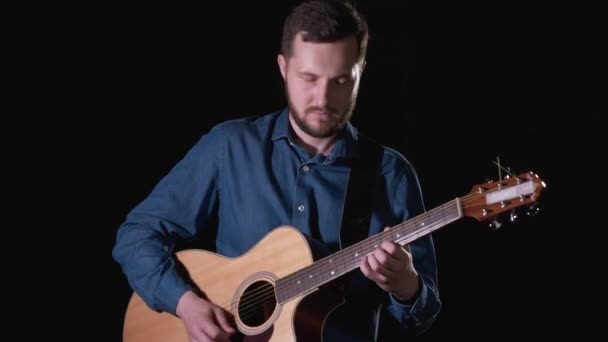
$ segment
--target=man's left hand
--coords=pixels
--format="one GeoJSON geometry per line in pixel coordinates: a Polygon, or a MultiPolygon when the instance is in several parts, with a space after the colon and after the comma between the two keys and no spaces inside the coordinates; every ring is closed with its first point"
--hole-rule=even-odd
{"type": "MultiPolygon", "coordinates": [[[[363,274],[371,280],[377,283],[379,287],[390,293],[398,299],[404,301],[411,300],[417,293],[420,287],[419,276],[414,267],[411,252],[409,245],[401,246],[396,243],[389,241],[385,241],[375,249],[374,252],[365,257],[361,261],[360,268],[363,274]]],[[[388,226],[385,230],[389,229],[388,226]]]]}

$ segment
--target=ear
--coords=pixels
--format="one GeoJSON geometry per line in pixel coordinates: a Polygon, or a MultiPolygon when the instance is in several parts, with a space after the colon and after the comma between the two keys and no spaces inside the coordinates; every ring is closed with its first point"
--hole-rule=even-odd
{"type": "Polygon", "coordinates": [[[284,55],[282,54],[278,54],[277,60],[279,67],[281,73],[284,80],[285,80],[286,75],[287,61],[284,55]]]}

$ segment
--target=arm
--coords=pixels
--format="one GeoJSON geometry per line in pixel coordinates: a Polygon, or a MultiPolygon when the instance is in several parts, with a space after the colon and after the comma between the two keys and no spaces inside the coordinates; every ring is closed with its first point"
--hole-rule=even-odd
{"type": "Polygon", "coordinates": [[[221,150],[221,137],[217,130],[212,130],[199,141],[185,156],[156,186],[148,196],[127,215],[126,220],[119,226],[115,245],[112,252],[113,257],[120,265],[134,291],[138,293],[150,308],[175,314],[179,299],[185,294],[189,287],[178,274],[172,253],[177,239],[191,239],[203,230],[208,220],[213,216],[218,204],[219,182],[218,161],[221,150]]]}
{"type": "Polygon", "coordinates": [[[119,228],[112,256],[120,265],[134,291],[138,293],[144,302],[153,310],[169,312],[181,318],[186,332],[191,340],[210,340],[226,341],[235,331],[230,324],[226,312],[220,307],[198,296],[178,273],[173,253],[177,239],[191,239],[203,231],[208,222],[217,213],[220,188],[220,161],[223,149],[223,140],[217,127],[201,139],[171,171],[167,174],[144,200],[128,214],[126,220],[119,228]]]}
{"type": "MultiPolygon", "coordinates": [[[[435,253],[431,235],[422,237],[403,247],[391,242],[385,242],[372,254],[362,261],[361,267],[362,273],[387,292],[388,299],[387,312],[383,312],[381,316],[414,334],[419,334],[427,330],[432,324],[441,307],[437,284],[437,277],[435,253]]],[[[411,166],[405,168],[401,175],[395,179],[394,194],[390,206],[400,221],[404,221],[421,213],[424,209],[420,187],[418,180],[411,166]]]]}
{"type": "Polygon", "coordinates": [[[441,308],[441,302],[438,289],[434,250],[431,236],[421,238],[417,241],[411,244],[408,249],[411,251],[406,259],[413,261],[415,271],[418,276],[415,280],[419,284],[413,296],[409,297],[399,298],[396,294],[392,293],[389,295],[390,299],[389,311],[402,325],[414,328],[414,333],[418,334],[422,333],[430,328],[441,308]]]}

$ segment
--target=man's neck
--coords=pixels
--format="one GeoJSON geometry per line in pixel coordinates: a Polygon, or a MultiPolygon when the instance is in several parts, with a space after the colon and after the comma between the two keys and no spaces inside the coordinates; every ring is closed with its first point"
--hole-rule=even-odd
{"type": "Polygon", "coordinates": [[[293,137],[297,144],[303,148],[307,152],[309,156],[313,156],[320,153],[326,156],[328,156],[336,142],[337,138],[337,134],[330,137],[320,138],[315,137],[308,134],[301,130],[297,124],[293,120],[290,115],[289,119],[290,127],[293,134],[293,137]]]}

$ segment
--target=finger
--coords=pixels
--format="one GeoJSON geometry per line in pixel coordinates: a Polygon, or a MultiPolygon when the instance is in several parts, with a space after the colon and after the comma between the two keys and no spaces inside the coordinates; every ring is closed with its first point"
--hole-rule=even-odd
{"type": "Polygon", "coordinates": [[[403,263],[404,259],[403,253],[399,251],[398,247],[394,247],[394,244],[388,242],[384,242],[380,247],[375,250],[373,254],[378,262],[385,268],[390,271],[394,272],[398,271],[403,263]],[[393,255],[393,253],[397,255],[393,255]]]}
{"type": "Polygon", "coordinates": [[[210,342],[213,340],[202,330],[200,330],[190,336],[191,341],[194,342],[210,342]]]}
{"type": "Polygon", "coordinates": [[[221,329],[216,323],[215,325],[215,320],[211,320],[211,321],[206,323],[203,327],[203,331],[206,336],[212,341],[219,341],[228,340],[228,334],[221,329]]]}
{"type": "Polygon", "coordinates": [[[407,245],[400,246],[400,251],[404,254],[407,259],[411,259],[412,258],[412,254],[411,249],[409,245],[410,244],[405,244],[407,245]]]}
{"type": "Polygon", "coordinates": [[[196,342],[230,342],[229,337],[226,336],[226,337],[219,336],[215,338],[213,338],[208,335],[203,331],[200,337],[193,341],[196,342]]]}
{"type": "Polygon", "coordinates": [[[377,274],[372,270],[368,261],[369,257],[370,256],[366,256],[361,259],[361,261],[360,268],[363,274],[369,279],[375,282],[377,282],[377,274]]]}
{"type": "Polygon", "coordinates": [[[367,257],[363,257],[360,261],[360,269],[363,274],[367,277],[369,278],[371,271],[369,267],[369,265],[367,261],[367,257]]]}
{"type": "Polygon", "coordinates": [[[229,322],[226,316],[226,314],[222,309],[218,308],[215,311],[216,320],[217,320],[223,330],[228,333],[231,334],[235,333],[235,330],[229,322]]]}
{"type": "Polygon", "coordinates": [[[213,340],[206,334],[206,333],[203,325],[197,325],[195,326],[190,326],[187,330],[188,336],[190,341],[195,342],[208,342],[213,340]]]}
{"type": "Polygon", "coordinates": [[[368,256],[368,263],[372,272],[373,272],[375,281],[381,283],[386,283],[388,278],[388,277],[392,275],[392,273],[379,263],[374,254],[372,254],[368,256]]]}
{"type": "Polygon", "coordinates": [[[390,241],[383,241],[380,245],[379,247],[394,258],[397,259],[402,258],[402,254],[403,252],[400,245],[390,241]]]}
{"type": "Polygon", "coordinates": [[[405,263],[409,264],[412,263],[412,255],[411,250],[409,245],[405,245],[400,247],[401,253],[405,263]]]}
{"type": "MultiPolygon", "coordinates": [[[[399,253],[399,249],[404,252],[411,256],[411,252],[409,244],[408,244],[401,246],[396,243],[388,241],[384,241],[382,245],[384,245],[384,249],[392,255],[397,256],[395,257],[400,257],[399,253]],[[392,246],[388,245],[391,244],[392,246]]],[[[392,228],[388,226],[387,225],[384,229],[384,232],[392,228]]]]}

